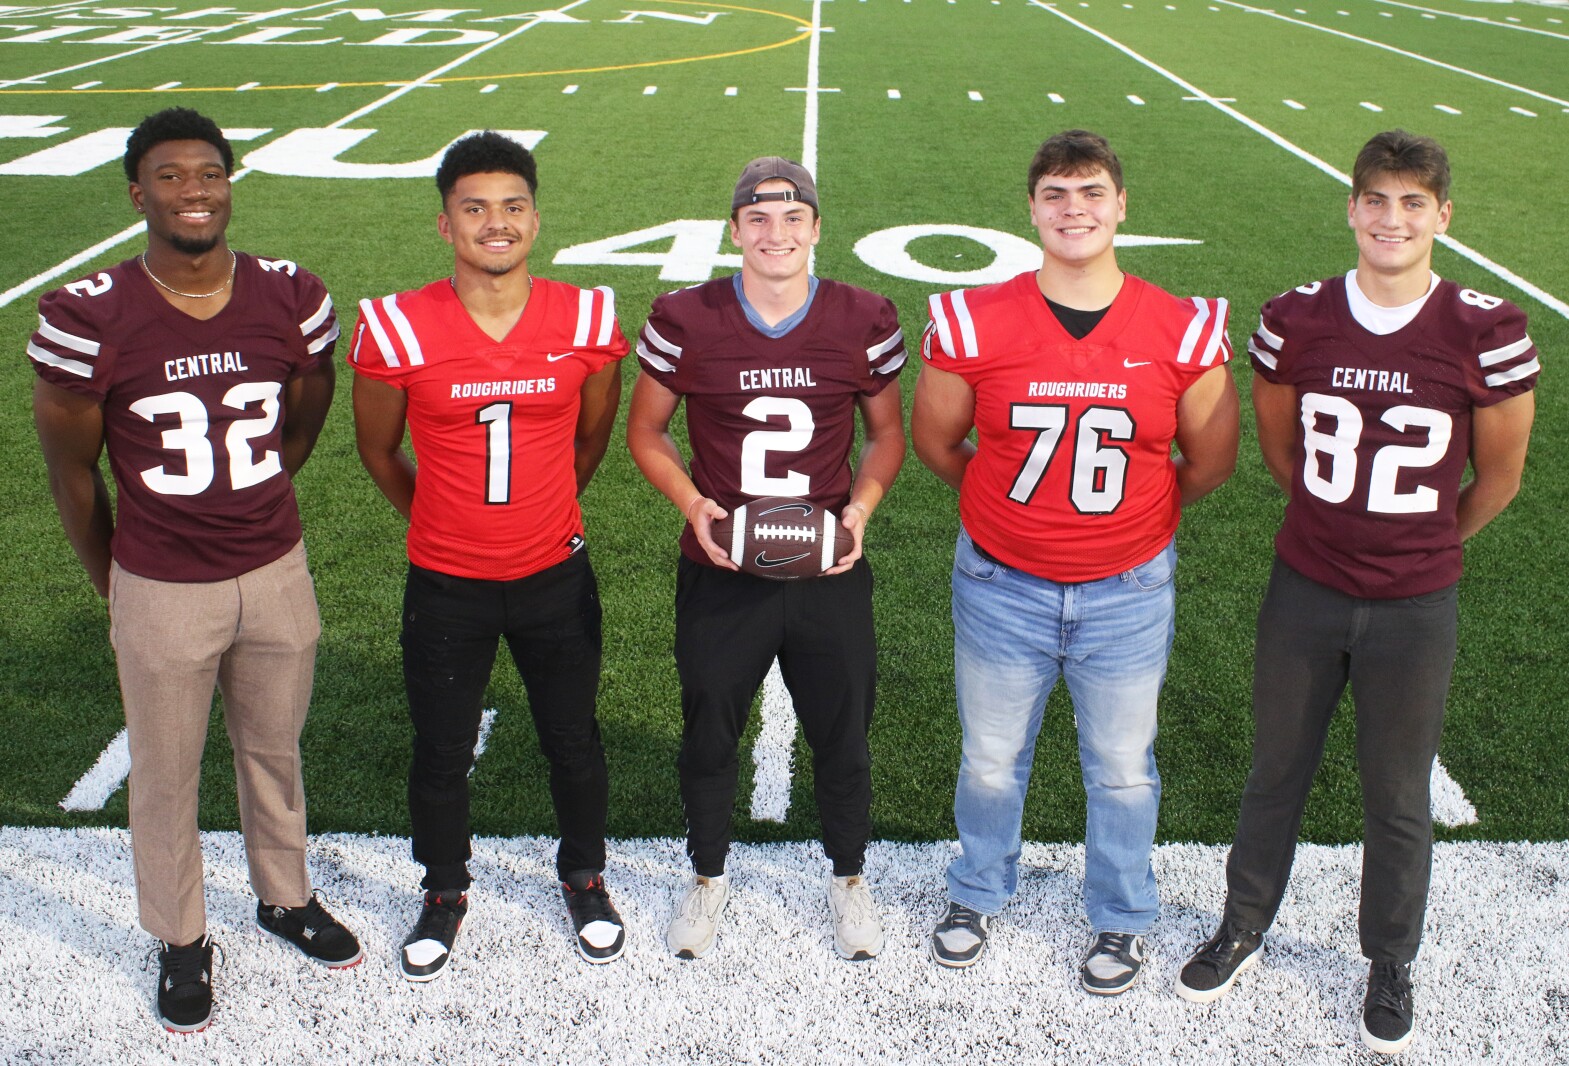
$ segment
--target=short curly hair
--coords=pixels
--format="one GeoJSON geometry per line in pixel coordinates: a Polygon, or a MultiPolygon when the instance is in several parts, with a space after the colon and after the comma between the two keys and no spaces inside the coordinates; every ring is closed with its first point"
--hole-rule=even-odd
{"type": "Polygon", "coordinates": [[[538,184],[535,159],[529,149],[508,137],[489,129],[461,138],[449,147],[443,157],[434,178],[443,203],[462,177],[482,173],[511,173],[520,177],[527,183],[531,195],[537,195],[538,184]]]}
{"type": "Polygon", "coordinates": [[[196,140],[204,141],[214,146],[221,155],[226,174],[232,174],[234,167],[233,149],[220,128],[213,120],[192,109],[174,106],[145,117],[128,137],[123,162],[128,181],[138,182],[139,165],[146,153],[158,144],[169,141],[196,140]]]}

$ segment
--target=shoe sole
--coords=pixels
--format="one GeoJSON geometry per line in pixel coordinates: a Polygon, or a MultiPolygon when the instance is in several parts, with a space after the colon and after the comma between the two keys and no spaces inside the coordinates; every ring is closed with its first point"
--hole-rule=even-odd
{"type": "Polygon", "coordinates": [[[306,952],[291,940],[271,930],[257,921],[257,929],[281,943],[293,948],[310,961],[325,968],[335,970],[352,968],[364,960],[363,947],[350,959],[342,961],[330,961],[313,956],[306,952]]]}
{"type": "Polygon", "coordinates": [[[1257,948],[1240,962],[1226,981],[1212,989],[1204,990],[1191,988],[1182,982],[1180,970],[1173,989],[1179,997],[1191,1003],[1202,1005],[1214,1002],[1224,996],[1231,988],[1239,975],[1257,963],[1263,951],[1262,941],[1257,948]]]}
{"type": "Polygon", "coordinates": [[[625,953],[626,941],[624,930],[621,939],[621,943],[615,948],[613,954],[598,956],[589,953],[572,924],[569,915],[568,920],[568,928],[572,935],[579,957],[590,964],[601,965],[612,962],[620,958],[625,953]]]}
{"type": "Polygon", "coordinates": [[[837,938],[834,945],[836,954],[842,959],[853,962],[869,961],[875,958],[883,949],[885,942],[885,936],[879,936],[873,946],[848,951],[838,943],[837,938]]]}
{"type": "Polygon", "coordinates": [[[1142,965],[1139,970],[1135,971],[1125,983],[1112,987],[1099,987],[1091,985],[1088,977],[1081,973],[1081,987],[1090,994],[1109,997],[1124,993],[1136,985],[1143,971],[1142,965]]]}
{"type": "Polygon", "coordinates": [[[711,953],[716,945],[716,938],[700,949],[690,948],[683,948],[677,949],[667,941],[667,947],[673,951],[676,958],[689,961],[694,961],[704,958],[711,953]]]}
{"type": "Polygon", "coordinates": [[[1406,1049],[1410,1044],[1414,1036],[1414,1028],[1406,1033],[1404,1037],[1396,1041],[1388,1041],[1377,1037],[1370,1033],[1366,1026],[1365,1021],[1359,1021],[1360,1035],[1365,1045],[1371,1050],[1380,1054],[1391,1055],[1398,1054],[1406,1049]]]}
{"type": "Polygon", "coordinates": [[[934,962],[946,968],[955,969],[965,969],[977,963],[984,953],[984,941],[980,949],[973,955],[967,958],[945,958],[939,954],[934,942],[929,947],[929,953],[934,962]]]}
{"type": "Polygon", "coordinates": [[[426,983],[435,979],[445,971],[450,960],[450,954],[443,958],[440,965],[428,973],[421,974],[410,972],[404,965],[400,951],[399,971],[405,980],[412,983],[426,983]]]}
{"type": "Polygon", "coordinates": [[[198,1023],[187,1026],[178,1025],[158,1015],[158,1023],[169,1032],[178,1035],[192,1035],[206,1030],[211,1024],[211,1014],[198,1023]]]}

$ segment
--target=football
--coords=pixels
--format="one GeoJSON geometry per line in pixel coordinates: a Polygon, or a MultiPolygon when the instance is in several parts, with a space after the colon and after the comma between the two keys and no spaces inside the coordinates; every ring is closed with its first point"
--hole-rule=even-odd
{"type": "Polygon", "coordinates": [[[714,521],[710,530],[715,541],[744,572],[780,581],[818,576],[853,549],[854,535],[844,529],[834,514],[801,498],[776,497],[754,500],[733,508],[727,518],[714,521]]]}

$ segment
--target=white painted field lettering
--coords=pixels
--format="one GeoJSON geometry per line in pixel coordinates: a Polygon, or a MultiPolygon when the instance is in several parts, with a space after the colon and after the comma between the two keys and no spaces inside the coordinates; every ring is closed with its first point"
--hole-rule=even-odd
{"type": "Polygon", "coordinates": [[[727,222],[722,219],[707,220],[678,220],[565,248],[557,252],[553,260],[557,265],[659,266],[659,279],[667,281],[707,281],[719,268],[740,268],[741,255],[719,251],[727,233],[727,222]],[[665,240],[671,241],[667,251],[630,251],[635,248],[665,240]]]}
{"type": "MultiPolygon", "coordinates": [[[[124,156],[126,140],[132,129],[113,127],[92,132],[24,156],[0,165],[0,174],[46,176],[75,176],[112,162],[117,162],[124,156]]],[[[225,128],[225,136],[232,141],[250,141],[271,132],[270,128],[225,128]]]]}
{"type": "Polygon", "coordinates": [[[692,25],[711,26],[717,17],[727,14],[727,12],[702,12],[690,15],[664,11],[634,10],[626,13],[624,18],[605,20],[607,24],[625,24],[638,25],[642,19],[655,19],[692,25]]]}
{"type": "MultiPolygon", "coordinates": [[[[243,165],[260,172],[284,176],[353,179],[388,178],[427,178],[434,175],[441,158],[452,140],[426,158],[404,163],[359,163],[341,161],[338,157],[376,133],[376,129],[309,128],[292,131],[245,156],[243,165]]],[[[504,135],[532,150],[547,135],[545,130],[498,130],[504,135]]],[[[477,131],[468,131],[460,136],[467,136],[477,131]]]]}

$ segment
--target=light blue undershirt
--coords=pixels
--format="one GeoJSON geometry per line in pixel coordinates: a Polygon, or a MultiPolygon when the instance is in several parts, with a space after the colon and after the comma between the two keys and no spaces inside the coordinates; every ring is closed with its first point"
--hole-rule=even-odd
{"type": "Polygon", "coordinates": [[[799,309],[776,324],[770,325],[765,322],[749,302],[744,292],[741,273],[732,276],[736,295],[748,321],[754,328],[771,339],[777,339],[783,337],[800,324],[811,308],[818,286],[819,279],[814,276],[808,275],[808,294],[805,302],[799,309]]]}

